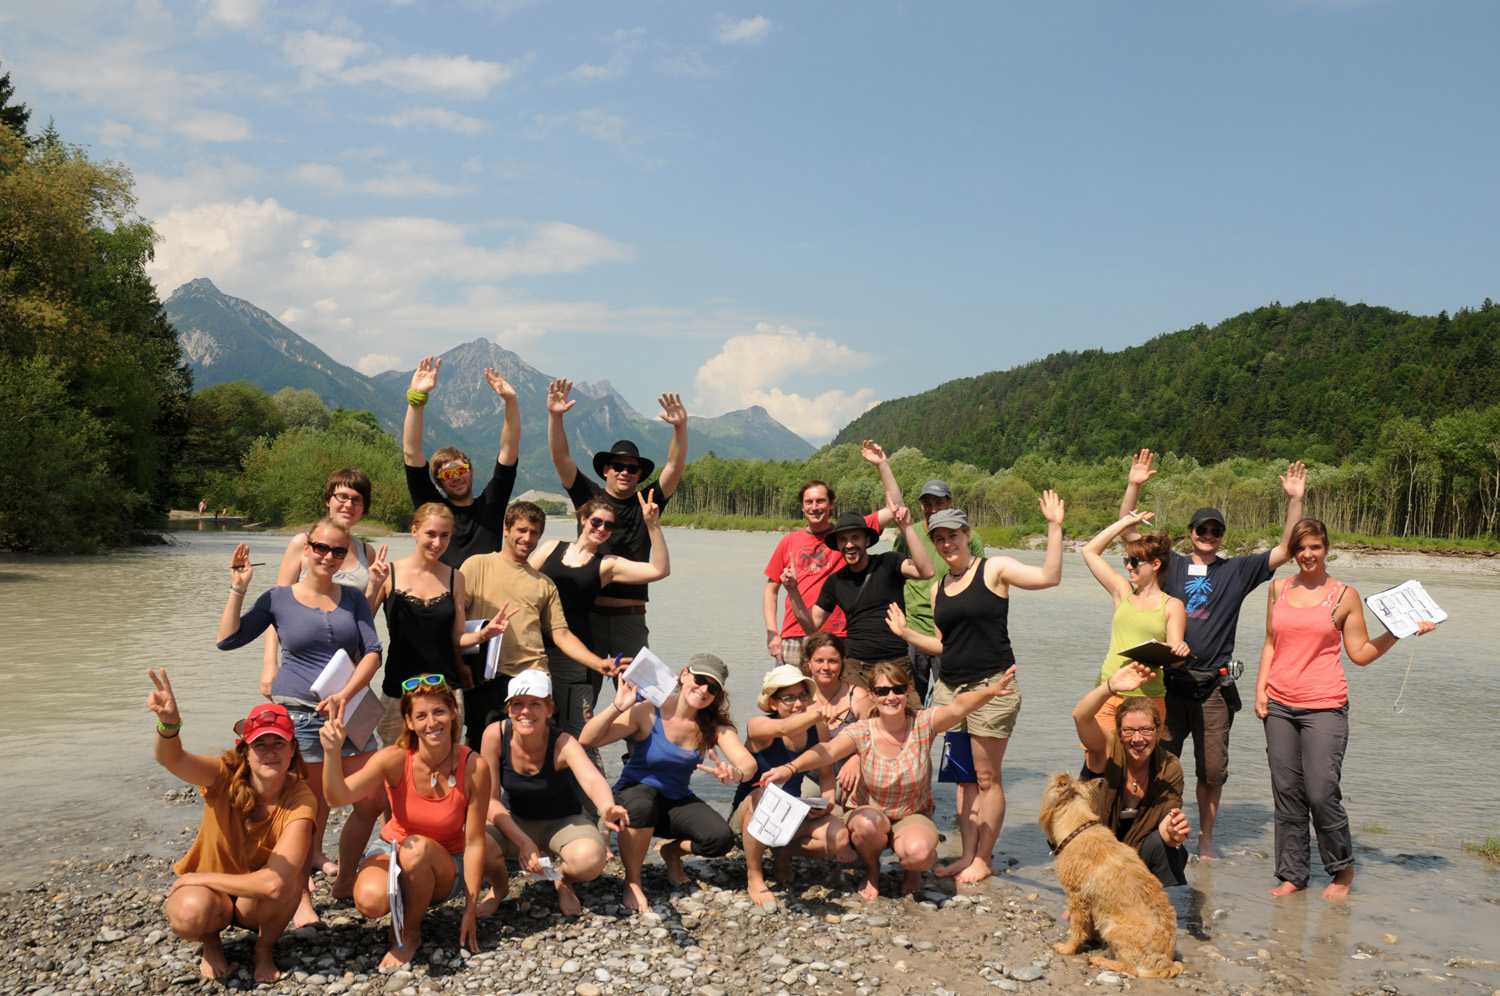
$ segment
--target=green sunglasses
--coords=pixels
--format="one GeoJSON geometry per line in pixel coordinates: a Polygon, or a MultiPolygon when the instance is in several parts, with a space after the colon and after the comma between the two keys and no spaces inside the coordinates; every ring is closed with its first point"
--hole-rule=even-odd
{"type": "Polygon", "coordinates": [[[444,675],[430,673],[404,680],[400,685],[405,692],[414,692],[425,686],[437,687],[447,685],[444,675]]]}

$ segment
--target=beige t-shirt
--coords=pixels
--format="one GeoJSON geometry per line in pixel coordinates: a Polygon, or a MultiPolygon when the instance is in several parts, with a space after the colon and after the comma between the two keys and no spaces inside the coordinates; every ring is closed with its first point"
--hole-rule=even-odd
{"type": "Polygon", "coordinates": [[[173,868],[179,875],[194,872],[233,874],[247,874],[263,868],[269,860],[283,832],[297,820],[315,820],[316,801],[311,789],[299,779],[289,780],[279,804],[265,821],[252,824],[247,830],[241,812],[232,805],[229,798],[233,770],[226,761],[211,786],[199,786],[204,799],[204,811],[199,831],[189,851],[173,868]]]}
{"type": "Polygon", "coordinates": [[[493,617],[508,601],[508,612],[515,612],[502,639],[498,668],[501,673],[512,676],[531,668],[546,669],[546,653],[543,635],[567,627],[557,588],[552,580],[525,563],[518,563],[499,553],[475,555],[466,560],[460,569],[465,579],[465,615],[470,620],[493,617]]]}

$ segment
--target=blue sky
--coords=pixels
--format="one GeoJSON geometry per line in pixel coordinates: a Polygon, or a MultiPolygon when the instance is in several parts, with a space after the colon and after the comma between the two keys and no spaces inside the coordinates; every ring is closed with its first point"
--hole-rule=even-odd
{"type": "Polygon", "coordinates": [[[1270,0],[1266,2],[776,3],[255,0],[52,0],[0,6],[0,58],[34,120],[135,171],[141,209],[164,237],[152,273],[163,296],[198,275],[265,308],[340,360],[373,374],[483,335],[548,373],[612,382],[644,413],[662,390],[680,391],[694,413],[711,415],[757,403],[811,441],[821,443],[871,403],[1066,349],[1119,348],[1261,305],[1330,295],[1429,314],[1495,297],[1500,130],[1494,127],[1500,6],[1484,0],[1270,0]]]}

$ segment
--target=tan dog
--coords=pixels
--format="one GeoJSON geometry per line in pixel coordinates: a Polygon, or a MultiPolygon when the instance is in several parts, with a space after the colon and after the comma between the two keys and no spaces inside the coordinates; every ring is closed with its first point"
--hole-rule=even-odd
{"type": "Polygon", "coordinates": [[[1070,935],[1065,942],[1054,944],[1054,950],[1065,955],[1075,954],[1095,935],[1112,947],[1115,959],[1091,956],[1088,965],[1143,977],[1174,977],[1183,973],[1183,963],[1174,960],[1177,927],[1175,913],[1161,884],[1133,848],[1117,840],[1112,831],[1098,822],[1093,786],[1062,773],[1053,779],[1043,796],[1039,824],[1057,852],[1056,863],[1057,876],[1065,891],[1070,917],[1070,935]]]}

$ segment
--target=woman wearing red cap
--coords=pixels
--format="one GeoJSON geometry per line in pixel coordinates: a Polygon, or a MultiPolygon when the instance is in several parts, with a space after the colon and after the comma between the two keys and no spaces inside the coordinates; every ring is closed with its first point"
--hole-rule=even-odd
{"type": "Polygon", "coordinates": [[[201,975],[222,980],[229,970],[220,935],[231,923],[258,932],[254,948],[254,980],[260,983],[276,982],[281,975],[273,959],[273,947],[290,920],[301,894],[300,881],[311,844],[316,802],[305,781],[306,771],[296,744],[291,719],[283,705],[258,704],[237,727],[237,747],[216,757],[186,753],[178,736],[183,720],[166,672],[147,671],[156,687],[146,702],[158,718],[154,752],[157,762],[181,780],[198,785],[205,801],[202,823],[189,852],[174,867],[179,876],[169,889],[164,912],[175,934],[202,944],[201,975]]]}

